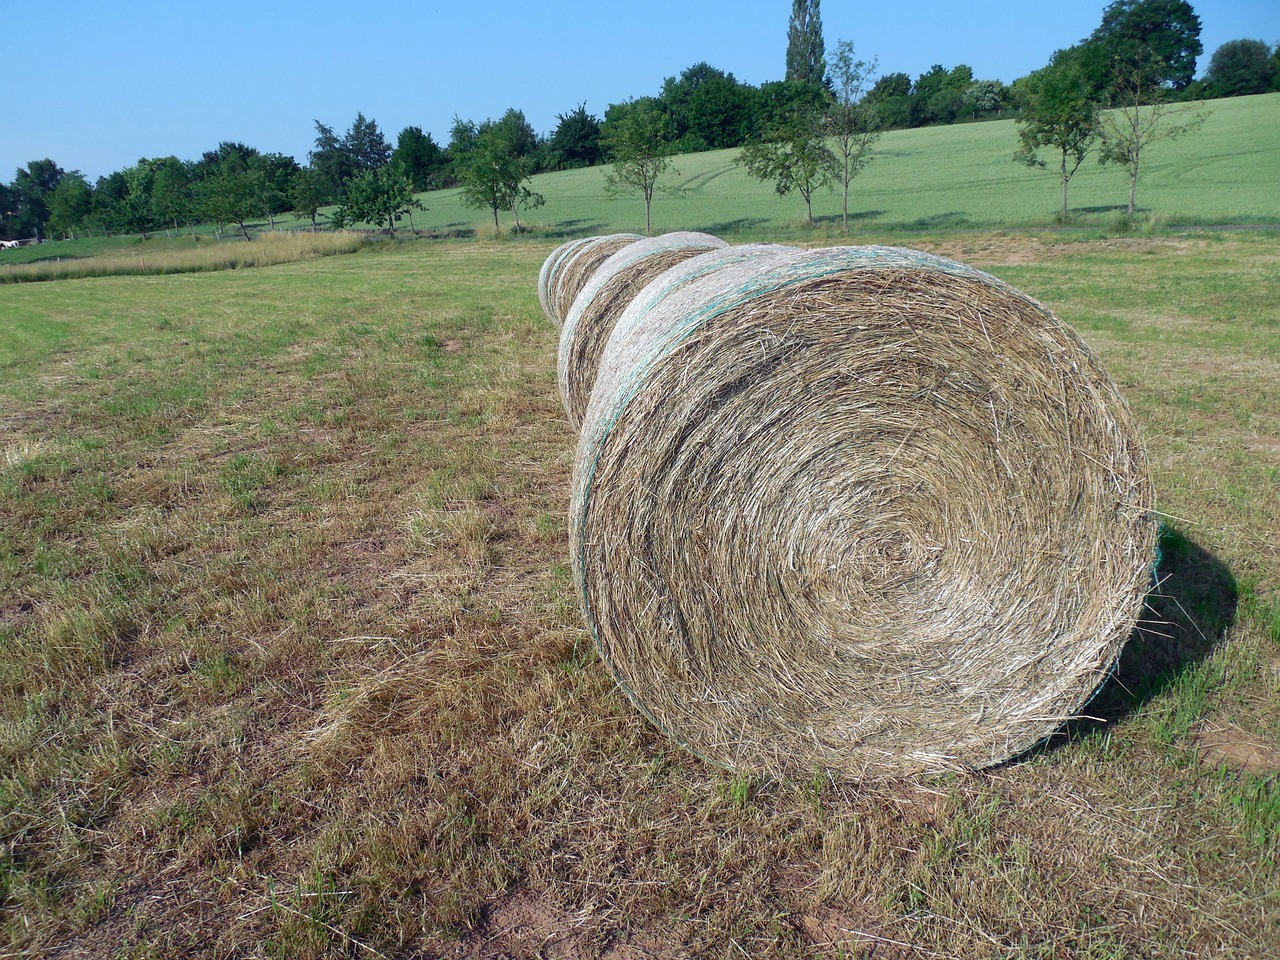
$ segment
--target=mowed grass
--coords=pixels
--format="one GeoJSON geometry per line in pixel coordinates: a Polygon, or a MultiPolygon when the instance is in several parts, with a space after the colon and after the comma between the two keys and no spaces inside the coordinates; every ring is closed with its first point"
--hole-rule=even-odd
{"type": "Polygon", "coordinates": [[[919,242],[1017,283],[1077,327],[1113,374],[1143,424],[1168,529],[1152,621],[1131,640],[1118,673],[1081,722],[1051,744],[991,773],[881,784],[763,781],[710,768],[662,739],[615,689],[583,630],[568,569],[565,517],[574,444],[555,389],[556,332],[539,314],[535,277],[555,241],[405,244],[249,271],[13,285],[0,288],[0,897],[8,953],[99,957],[680,957],[1260,957],[1280,954],[1280,390],[1280,238],[1264,235],[1055,243],[1028,236],[920,237],[919,242]]]}

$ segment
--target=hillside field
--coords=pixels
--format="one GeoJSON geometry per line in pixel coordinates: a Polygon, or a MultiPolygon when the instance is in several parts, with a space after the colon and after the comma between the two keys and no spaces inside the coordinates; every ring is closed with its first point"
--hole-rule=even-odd
{"type": "MultiPolygon", "coordinates": [[[[584,633],[568,568],[566,518],[575,439],[559,406],[555,368],[557,332],[539,313],[535,278],[557,239],[383,243],[349,255],[216,272],[0,285],[0,955],[57,957],[518,958],[832,957],[1251,958],[1280,956],[1280,234],[1249,232],[1071,241],[993,233],[919,234],[911,242],[989,270],[1044,301],[1080,332],[1118,383],[1142,425],[1167,529],[1153,610],[1086,720],[1017,761],[983,774],[869,784],[764,780],[713,769],[664,740],[615,687],[584,633]]],[[[917,200],[903,196],[886,216],[909,223],[917,200]]],[[[584,205],[553,216],[599,222],[584,205]]],[[[704,178],[707,192],[738,174],[704,178]]]]}
{"type": "MultiPolygon", "coordinates": [[[[874,158],[851,186],[851,234],[855,238],[955,231],[1043,228],[1053,226],[1060,207],[1060,181],[1053,171],[1032,170],[1013,161],[1017,130],[1013,120],[886,132],[873,149],[874,158]]],[[[1205,114],[1204,125],[1180,140],[1156,143],[1145,152],[1138,185],[1138,229],[1148,232],[1188,225],[1276,225],[1280,223],[1280,101],[1279,93],[1205,102],[1177,108],[1182,115],[1205,114]]],[[[803,200],[797,195],[778,197],[771,184],[752,179],[735,163],[736,149],[675,157],[672,170],[663,176],[652,206],[653,231],[699,230],[736,239],[831,241],[841,237],[839,192],[834,188],[814,194],[815,228],[805,225],[803,200]]],[[[162,229],[144,241],[137,237],[68,239],[0,252],[0,283],[36,274],[43,276],[211,269],[219,259],[234,267],[240,255],[216,254],[211,248],[240,243],[234,228],[218,241],[212,224],[206,224],[172,238],[162,229]]],[[[546,204],[520,214],[535,236],[558,238],[644,230],[643,206],[639,196],[609,197],[604,189],[605,167],[542,174],[531,180],[546,204]]],[[[1124,169],[1101,166],[1090,156],[1070,183],[1071,229],[1095,235],[1123,231],[1129,180],[1124,169]]],[[[465,207],[457,188],[419,194],[426,208],[401,221],[399,231],[435,237],[494,237],[491,212],[465,207]]],[[[310,222],[286,216],[275,220],[281,230],[310,231],[310,222]]],[[[513,228],[509,210],[500,213],[501,235],[513,228]]],[[[250,224],[261,236],[272,232],[270,223],[250,224]]]]}
{"type": "MultiPolygon", "coordinates": [[[[1061,205],[1060,181],[1054,171],[1033,170],[1012,161],[1017,142],[1014,120],[886,132],[873,149],[874,158],[851,186],[850,213],[856,232],[982,229],[1051,224],[1061,205]]],[[[1154,144],[1144,158],[1138,185],[1138,213],[1172,224],[1280,223],[1280,93],[1187,105],[1183,113],[1205,112],[1205,125],[1182,139],[1154,144]]],[[[654,232],[689,228],[714,233],[776,236],[780,230],[803,233],[805,207],[799,195],[777,196],[772,185],[752,179],[735,163],[736,149],[674,158],[675,173],[662,179],[652,208],[654,232]]],[[[522,213],[521,218],[550,233],[587,234],[644,230],[641,198],[609,198],[604,194],[603,167],[535,176],[531,187],[545,196],[546,206],[522,213]]],[[[1090,156],[1070,183],[1070,204],[1077,226],[1108,226],[1127,208],[1128,178],[1124,169],[1101,166],[1090,156]]],[[[462,231],[493,223],[486,213],[464,207],[456,189],[421,195],[429,211],[415,214],[415,224],[428,229],[462,231]]],[[[814,194],[814,215],[830,233],[840,226],[839,188],[814,194]]]]}

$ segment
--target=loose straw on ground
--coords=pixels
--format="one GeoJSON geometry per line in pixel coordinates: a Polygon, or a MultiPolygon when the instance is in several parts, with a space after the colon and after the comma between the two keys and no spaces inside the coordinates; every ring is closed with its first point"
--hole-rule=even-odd
{"type": "Polygon", "coordinates": [[[672,267],[708,250],[725,248],[728,244],[717,238],[697,232],[675,232],[631,243],[601,263],[583,286],[564,318],[559,346],[558,371],[561,394],[569,420],[577,428],[586,409],[602,352],[615,322],[632,299],[650,282],[672,267]]]}
{"type": "Polygon", "coordinates": [[[1078,713],[1108,675],[1141,611],[1154,554],[1153,493],[1137,428],[1114,386],[1081,338],[1046,309],[990,275],[920,252],[873,247],[815,250],[743,260],[677,285],[609,341],[585,415],[575,466],[570,528],[573,568],[597,648],[624,691],[657,726],[700,756],[732,768],[804,776],[821,767],[855,779],[984,767],[1018,755],[1078,713]]]}

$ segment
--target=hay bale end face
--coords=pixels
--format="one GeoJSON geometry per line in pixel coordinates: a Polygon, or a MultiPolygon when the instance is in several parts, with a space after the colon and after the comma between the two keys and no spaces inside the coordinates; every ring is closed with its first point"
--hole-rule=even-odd
{"type": "Polygon", "coordinates": [[[621,687],[654,723],[692,751],[727,767],[802,776],[822,767],[855,779],[985,767],[1019,754],[1074,717],[1105,679],[1141,612],[1154,555],[1153,493],[1135,423],[1111,381],[1081,339],[1046,309],[993,277],[941,258],[890,248],[840,248],[747,259],[679,285],[611,340],[585,416],[575,467],[570,529],[574,571],[597,648],[621,687]]]}
{"type": "Polygon", "coordinates": [[[630,302],[647,284],[675,266],[706,251],[727,248],[724,241],[706,234],[691,232],[675,232],[631,243],[602,262],[583,286],[563,320],[558,361],[559,384],[567,415],[572,425],[577,428],[586,409],[604,348],[614,324],[630,302]]]}
{"type": "Polygon", "coordinates": [[[558,247],[544,264],[539,277],[540,301],[545,297],[543,309],[548,318],[558,327],[562,326],[564,319],[578,294],[600,265],[620,250],[643,238],[635,234],[614,234],[571,241],[558,247]]]}
{"type": "Polygon", "coordinates": [[[538,285],[539,302],[545,316],[557,327],[561,326],[562,318],[556,311],[554,286],[562,263],[573,255],[576,250],[596,238],[587,237],[568,241],[556,248],[545,260],[539,272],[538,285]]]}

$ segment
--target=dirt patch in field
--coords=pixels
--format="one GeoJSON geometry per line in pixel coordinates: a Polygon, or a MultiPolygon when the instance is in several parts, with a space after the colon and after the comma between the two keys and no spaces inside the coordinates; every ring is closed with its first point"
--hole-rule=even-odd
{"type": "Polygon", "coordinates": [[[1203,733],[1197,739],[1202,761],[1209,766],[1216,767],[1224,764],[1231,768],[1254,773],[1267,773],[1280,771],[1280,750],[1233,725],[1203,733]]]}
{"type": "Polygon", "coordinates": [[[1262,436],[1249,439],[1248,447],[1252,450],[1262,452],[1268,452],[1275,453],[1280,452],[1280,437],[1262,436]]]}
{"type": "Polygon", "coordinates": [[[957,237],[935,242],[923,242],[918,245],[920,249],[978,267],[1021,266],[1036,264],[1057,255],[1057,247],[1034,236],[1018,235],[995,235],[979,237],[957,237]]]}

